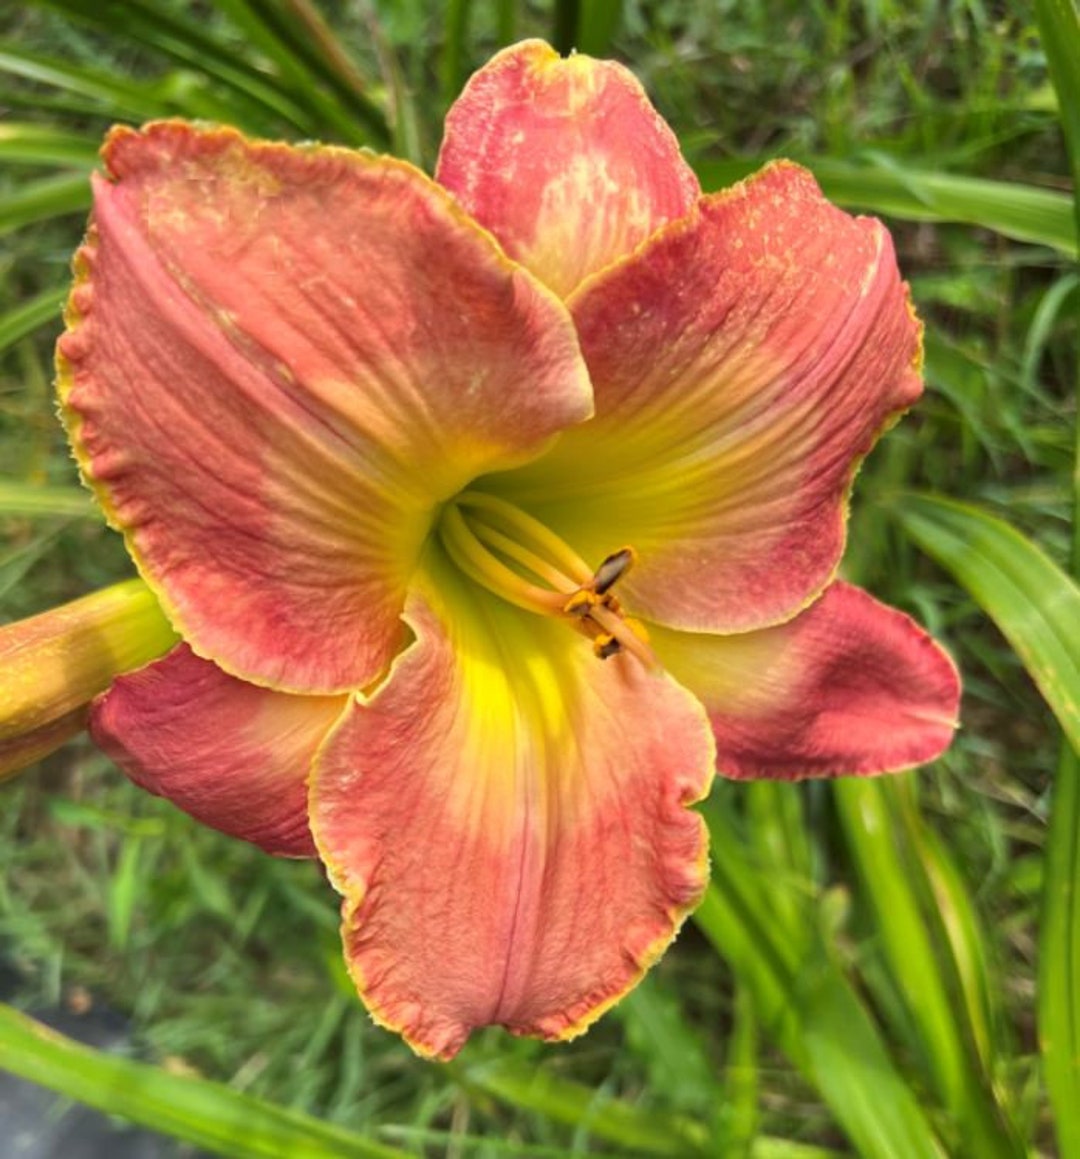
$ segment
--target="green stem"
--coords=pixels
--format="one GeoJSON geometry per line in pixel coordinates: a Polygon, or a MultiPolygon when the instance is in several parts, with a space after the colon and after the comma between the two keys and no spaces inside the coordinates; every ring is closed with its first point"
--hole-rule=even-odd
{"type": "Polygon", "coordinates": [[[580,0],[556,0],[554,16],[552,40],[553,46],[560,54],[566,55],[576,48],[580,18],[580,0]]]}
{"type": "MultiPolygon", "coordinates": [[[[1062,743],[1049,825],[1041,919],[1038,988],[1039,1032],[1047,1090],[1056,1118],[1056,1131],[1062,1159],[1080,1157],[1080,987],[1080,759],[1066,737],[1062,743]]],[[[1080,235],[1080,14],[1073,0],[1036,0],[1036,15],[1052,81],[1058,96],[1061,122],[1074,180],[1074,213],[1080,235]]],[[[1074,501],[1072,556],[1072,575],[1080,577],[1080,410],[1078,406],[1073,482],[1074,501]]]]}

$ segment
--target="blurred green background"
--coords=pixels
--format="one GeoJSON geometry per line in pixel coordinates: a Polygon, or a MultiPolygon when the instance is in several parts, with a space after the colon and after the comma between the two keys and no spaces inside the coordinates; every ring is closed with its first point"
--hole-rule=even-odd
{"type": "Polygon", "coordinates": [[[713,833],[713,884],[703,907],[646,982],[583,1038],[558,1048],[484,1032],[449,1066],[420,1063],[397,1038],[371,1026],[341,965],[335,896],[315,865],[277,861],[204,829],[170,806],[137,790],[86,743],[75,743],[0,790],[0,953],[17,972],[19,1006],[106,1004],[128,1015],[141,1064],[85,1054],[43,1036],[11,1008],[0,1013],[0,1066],[229,1156],[660,1154],[805,1159],[827,1156],[1080,1156],[1080,775],[1063,734],[1080,743],[1080,596],[1070,577],[1080,322],[1077,229],[1067,142],[1080,149],[1080,35],[1073,0],[992,4],[969,0],[773,0],[436,3],[431,0],[46,0],[0,7],[0,618],[22,617],[131,574],[123,546],[83,502],[53,408],[51,354],[72,251],[81,236],[97,145],[108,124],[180,116],[235,124],[253,134],[371,146],[433,167],[444,112],[470,72],[501,45],[530,34],[628,63],[676,132],[706,188],[718,188],[777,155],[806,162],[835,201],[886,218],[927,330],[927,396],[872,454],[858,479],[844,574],[917,617],[954,652],[966,680],[962,731],[946,758],[918,772],[865,783],[718,785],[704,810],[713,833]]]}

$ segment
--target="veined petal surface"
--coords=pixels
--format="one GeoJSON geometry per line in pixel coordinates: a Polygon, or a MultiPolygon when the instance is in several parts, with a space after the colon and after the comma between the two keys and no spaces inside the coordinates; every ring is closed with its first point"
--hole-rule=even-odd
{"type": "Polygon", "coordinates": [[[524,462],[541,451],[555,432],[591,412],[591,391],[571,323],[556,298],[516,265],[423,174],[402,162],[338,149],[251,143],[237,133],[163,121],[140,132],[113,130],[103,154],[111,179],[96,178],[94,227],[76,261],[77,278],[59,351],[60,389],[69,430],[82,469],[176,627],[196,651],[242,678],[296,692],[330,693],[363,686],[380,676],[401,644],[403,595],[436,506],[483,469],[524,462]]]}
{"type": "Polygon", "coordinates": [[[453,192],[465,209],[498,237],[508,252],[562,296],[567,296],[584,278],[631,251],[664,223],[679,218],[692,207],[701,191],[696,178],[683,159],[676,138],[649,101],[638,80],[622,65],[575,54],[564,60],[543,41],[531,40],[505,49],[477,72],[448,114],[436,179],[453,192]]]}
{"type": "Polygon", "coordinates": [[[628,656],[598,661],[589,643],[563,625],[510,607],[446,571],[437,586],[414,592],[407,614],[417,641],[397,659],[387,682],[367,700],[359,696],[317,757],[311,787],[311,822],[320,854],[343,896],[343,937],[349,970],[376,1021],[402,1034],[423,1055],[448,1059],[477,1026],[500,1023],[515,1033],[562,1040],[579,1033],[630,988],[668,944],[707,883],[706,839],[701,818],[685,807],[706,793],[715,768],[712,738],[701,705],[665,675],[649,673],[628,656]]]}
{"type": "Polygon", "coordinates": [[[675,678],[696,694],[706,707],[716,735],[718,771],[730,777],[787,779],[896,771],[932,760],[949,747],[957,724],[960,689],[957,670],[945,651],[906,615],[882,604],[857,587],[837,581],[806,611],[781,626],[736,636],[701,635],[654,628],[650,639],[661,661],[675,678]]]}
{"type": "Polygon", "coordinates": [[[139,786],[171,801],[204,824],[257,845],[272,854],[297,857],[316,855],[307,820],[307,779],[314,753],[346,706],[349,698],[298,696],[269,690],[231,677],[181,644],[164,658],[119,679],[93,705],[90,724],[92,738],[139,786]]]}
{"type": "Polygon", "coordinates": [[[920,394],[920,335],[886,230],[876,220],[850,217],[825,201],[810,173],[789,163],[776,163],[729,191],[701,200],[699,213],[669,227],[629,259],[586,283],[571,302],[596,394],[596,418],[565,435],[546,458],[492,484],[557,531],[586,559],[600,559],[617,543],[633,544],[640,561],[619,591],[634,613],[673,627],[695,631],[738,632],[783,621],[808,604],[831,579],[844,546],[847,496],[855,470],[879,433],[920,394]]]}

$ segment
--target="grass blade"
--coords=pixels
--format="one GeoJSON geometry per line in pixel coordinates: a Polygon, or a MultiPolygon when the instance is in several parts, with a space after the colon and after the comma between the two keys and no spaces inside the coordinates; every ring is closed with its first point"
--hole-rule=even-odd
{"type": "Polygon", "coordinates": [[[1045,856],[1038,980],[1038,1026],[1044,1078],[1055,1116],[1055,1129],[1062,1159],[1076,1159],[1080,1154],[1080,1014],[1080,758],[1067,744],[1062,750],[1055,781],[1050,824],[1045,856]]]}
{"type": "Polygon", "coordinates": [[[102,518],[88,493],[77,488],[49,487],[10,481],[0,481],[0,514],[4,516],[102,518]]]}
{"type": "Polygon", "coordinates": [[[378,128],[385,128],[379,110],[370,100],[368,93],[371,86],[319,10],[308,0],[285,0],[279,9],[291,23],[298,50],[303,52],[310,65],[332,85],[346,103],[356,105],[358,111],[366,118],[375,118],[378,128]]]}
{"type": "Polygon", "coordinates": [[[63,286],[50,288],[27,300],[0,316],[0,353],[38,328],[52,322],[61,323],[61,309],[69,291],[69,286],[63,286]]]}
{"type": "Polygon", "coordinates": [[[30,81],[50,85],[92,100],[102,115],[113,116],[123,119],[150,120],[184,111],[175,103],[157,96],[157,82],[124,81],[109,73],[20,49],[16,52],[0,50],[0,70],[30,81]]]}
{"type": "Polygon", "coordinates": [[[88,210],[91,200],[90,182],[85,174],[65,174],[26,183],[12,191],[0,196],[0,235],[34,222],[74,213],[83,213],[88,210]]]}
{"type": "Polygon", "coordinates": [[[495,1062],[454,1069],[464,1087],[482,1091],[515,1106],[534,1111],[555,1121],[570,1124],[607,1141],[639,1153],[686,1156],[702,1154],[706,1135],[697,1124],[687,1119],[638,1109],[603,1092],[556,1076],[549,1071],[507,1062],[495,1062]]]}
{"type": "Polygon", "coordinates": [[[777,883],[743,852],[741,838],[714,798],[703,807],[715,848],[724,852],[713,860],[713,881],[694,920],[753,995],[762,1025],[815,1086],[861,1156],[867,1159],[941,1159],[944,1153],[912,1089],[896,1069],[873,1020],[827,948],[814,910],[804,907],[802,931],[796,941],[774,921],[773,893],[777,883]]]}
{"type": "Polygon", "coordinates": [[[627,1048],[638,1056],[649,1077],[650,1087],[672,1108],[682,1112],[700,1114],[722,1102],[722,1092],[696,1028],[687,1018],[674,988],[666,986],[662,975],[650,974],[616,1006],[616,1014],[624,1024],[627,1048]]]}
{"type": "Polygon", "coordinates": [[[314,124],[319,134],[328,133],[334,140],[348,144],[370,143],[382,148],[389,142],[389,133],[377,110],[354,97],[348,106],[341,99],[340,90],[328,77],[327,72],[313,56],[304,36],[298,34],[290,25],[283,8],[260,0],[221,0],[220,6],[230,19],[268,59],[283,81],[286,91],[315,118],[314,124]]]}
{"type": "MultiPolygon", "coordinates": [[[[1038,977],[1038,1022],[1045,1080],[1055,1116],[1055,1127],[1062,1159],[1080,1157],[1080,976],[1080,749],[1071,735],[1062,747],[1055,784],[1047,845],[1040,931],[1041,946],[1038,977]]],[[[1073,205],[1078,232],[1080,228],[1080,15],[1073,0],[1036,0],[1036,14],[1053,84],[1058,96],[1059,114],[1072,169],[1074,185],[1073,205]]],[[[1080,413],[1074,441],[1073,577],[1080,577],[1080,413]]]]}
{"type": "Polygon", "coordinates": [[[909,495],[896,501],[893,508],[907,534],[954,576],[997,625],[1024,664],[1074,747],[1080,746],[1080,588],[1035,545],[1008,524],[978,508],[937,497],[909,495]]]}
{"type": "Polygon", "coordinates": [[[268,112],[273,119],[281,118],[303,133],[313,133],[313,126],[303,109],[232,46],[222,42],[210,31],[191,20],[162,10],[160,4],[149,4],[144,0],[105,0],[88,6],[80,0],[36,0],[42,4],[101,31],[109,37],[137,42],[165,55],[196,72],[212,78],[239,97],[231,116],[227,116],[223,107],[221,119],[238,123],[251,131],[268,131],[273,124],[262,121],[268,112]]]}
{"type": "Polygon", "coordinates": [[[578,23],[577,38],[578,51],[598,57],[611,55],[612,42],[621,22],[623,5],[622,0],[583,0],[578,23]]]}
{"type": "Polygon", "coordinates": [[[20,163],[92,167],[97,163],[98,141],[81,134],[46,125],[9,122],[0,125],[0,161],[20,163]]]}
{"type": "Polygon", "coordinates": [[[752,994],[741,984],[736,986],[733,1005],[732,1028],[729,1038],[725,1072],[723,1097],[717,1100],[713,1115],[714,1131],[720,1143],[720,1153],[734,1157],[754,1154],[753,1147],[758,1128],[761,1079],[758,1056],[759,1034],[757,1015],[752,994]]]}
{"type": "Polygon", "coordinates": [[[388,129],[384,115],[368,94],[372,86],[362,74],[318,9],[308,0],[249,0],[250,4],[283,44],[302,62],[312,76],[323,82],[343,109],[366,127],[368,136],[381,145],[389,143],[388,129]]]}
{"type": "MultiPolygon", "coordinates": [[[[865,164],[809,156],[800,160],[812,170],[827,197],[843,206],[878,213],[904,220],[950,222],[988,228],[1016,240],[1049,246],[1071,257],[1078,256],[1077,229],[1070,198],[1064,194],[1021,184],[915,169],[895,159],[877,154],[865,164]]],[[[696,168],[705,190],[721,188],[748,175],[770,158],[762,157],[751,160],[700,163],[696,168]]]]}
{"type": "Polygon", "coordinates": [[[500,46],[512,44],[518,37],[517,29],[518,23],[517,0],[497,0],[496,6],[497,14],[497,39],[500,46]]]}
{"type": "Polygon", "coordinates": [[[93,1050],[61,1035],[11,1007],[0,1004],[0,1068],[100,1110],[235,1159],[403,1159],[404,1152],[374,1142],[301,1113],[270,1104],[206,1080],[169,1073],[157,1067],[93,1050]]]}
{"type": "Polygon", "coordinates": [[[470,0],[447,0],[445,24],[446,30],[440,70],[441,93],[443,105],[448,108],[463,87],[466,55],[465,45],[472,5],[470,0]]]}
{"type": "Polygon", "coordinates": [[[421,120],[416,102],[407,83],[396,52],[386,39],[377,21],[372,15],[368,21],[369,32],[380,63],[380,68],[384,81],[390,121],[392,152],[397,156],[410,161],[420,168],[425,168],[426,156],[421,120]]]}
{"type": "Polygon", "coordinates": [[[852,779],[838,781],[832,788],[839,814],[874,916],[873,924],[888,973],[907,1010],[912,1046],[922,1055],[938,1094],[961,1138],[981,1157],[1021,1158],[1025,1153],[1013,1125],[1007,1121],[994,1096],[990,1077],[984,1072],[976,1032],[967,1016],[968,1006],[950,941],[945,935],[938,902],[910,829],[922,824],[910,801],[910,785],[902,781],[852,779]]]}
{"type": "Polygon", "coordinates": [[[1080,228],[1080,14],[1074,0],[1036,0],[1035,9],[1052,82],[1057,93],[1059,115],[1071,163],[1074,181],[1074,203],[1076,207],[1077,223],[1080,228]]]}
{"type": "Polygon", "coordinates": [[[576,46],[580,14],[581,0],[555,0],[552,22],[552,46],[562,55],[568,55],[576,46]]]}

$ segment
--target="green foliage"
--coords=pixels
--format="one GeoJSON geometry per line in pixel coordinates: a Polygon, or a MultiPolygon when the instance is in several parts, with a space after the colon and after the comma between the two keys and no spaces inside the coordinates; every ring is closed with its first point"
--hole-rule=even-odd
{"type": "Polygon", "coordinates": [[[21,1003],[40,1006],[89,993],[131,1017],[143,1062],[95,1056],[0,1008],[0,1064],[68,1095],[231,1155],[381,1154],[569,1155],[591,1153],[749,1156],[759,1158],[1080,1155],[1080,768],[1061,732],[1080,744],[1079,596],[1068,566],[1074,541],[1076,380],[1080,325],[1076,208],[1068,186],[1080,166],[1080,39],[1073,0],[993,7],[977,3],[613,0],[342,4],[311,0],[36,0],[0,10],[0,596],[4,615],[24,616],[128,574],[127,557],[80,493],[53,413],[51,347],[100,137],[111,122],[180,116],[234,123],[254,134],[386,148],[431,168],[445,110],[472,69],[512,38],[533,35],[626,60],[643,80],[709,188],[737,179],[776,155],[803,160],[840,204],[886,216],[926,329],[928,395],[869,458],[857,485],[845,572],[947,639],[965,676],[964,727],[953,750],[932,769],[881,781],[818,785],[720,785],[703,809],[714,838],[713,884],[693,923],[647,982],[583,1039],[558,1049],[484,1033],[449,1067],[424,1065],[366,1019],[340,966],[334,895],[313,866],[274,861],[205,829],[131,786],[80,743],[5,789],[0,819],[0,944],[22,975],[21,1003]]]}
{"type": "Polygon", "coordinates": [[[0,1005],[0,1066],[24,1078],[32,1079],[105,1111],[122,1116],[235,1159],[265,1159],[285,1155],[299,1159],[395,1159],[405,1154],[306,1116],[255,1099],[206,1080],[170,1073],[162,1068],[96,1052],[59,1035],[12,1008],[0,1005]]]}

